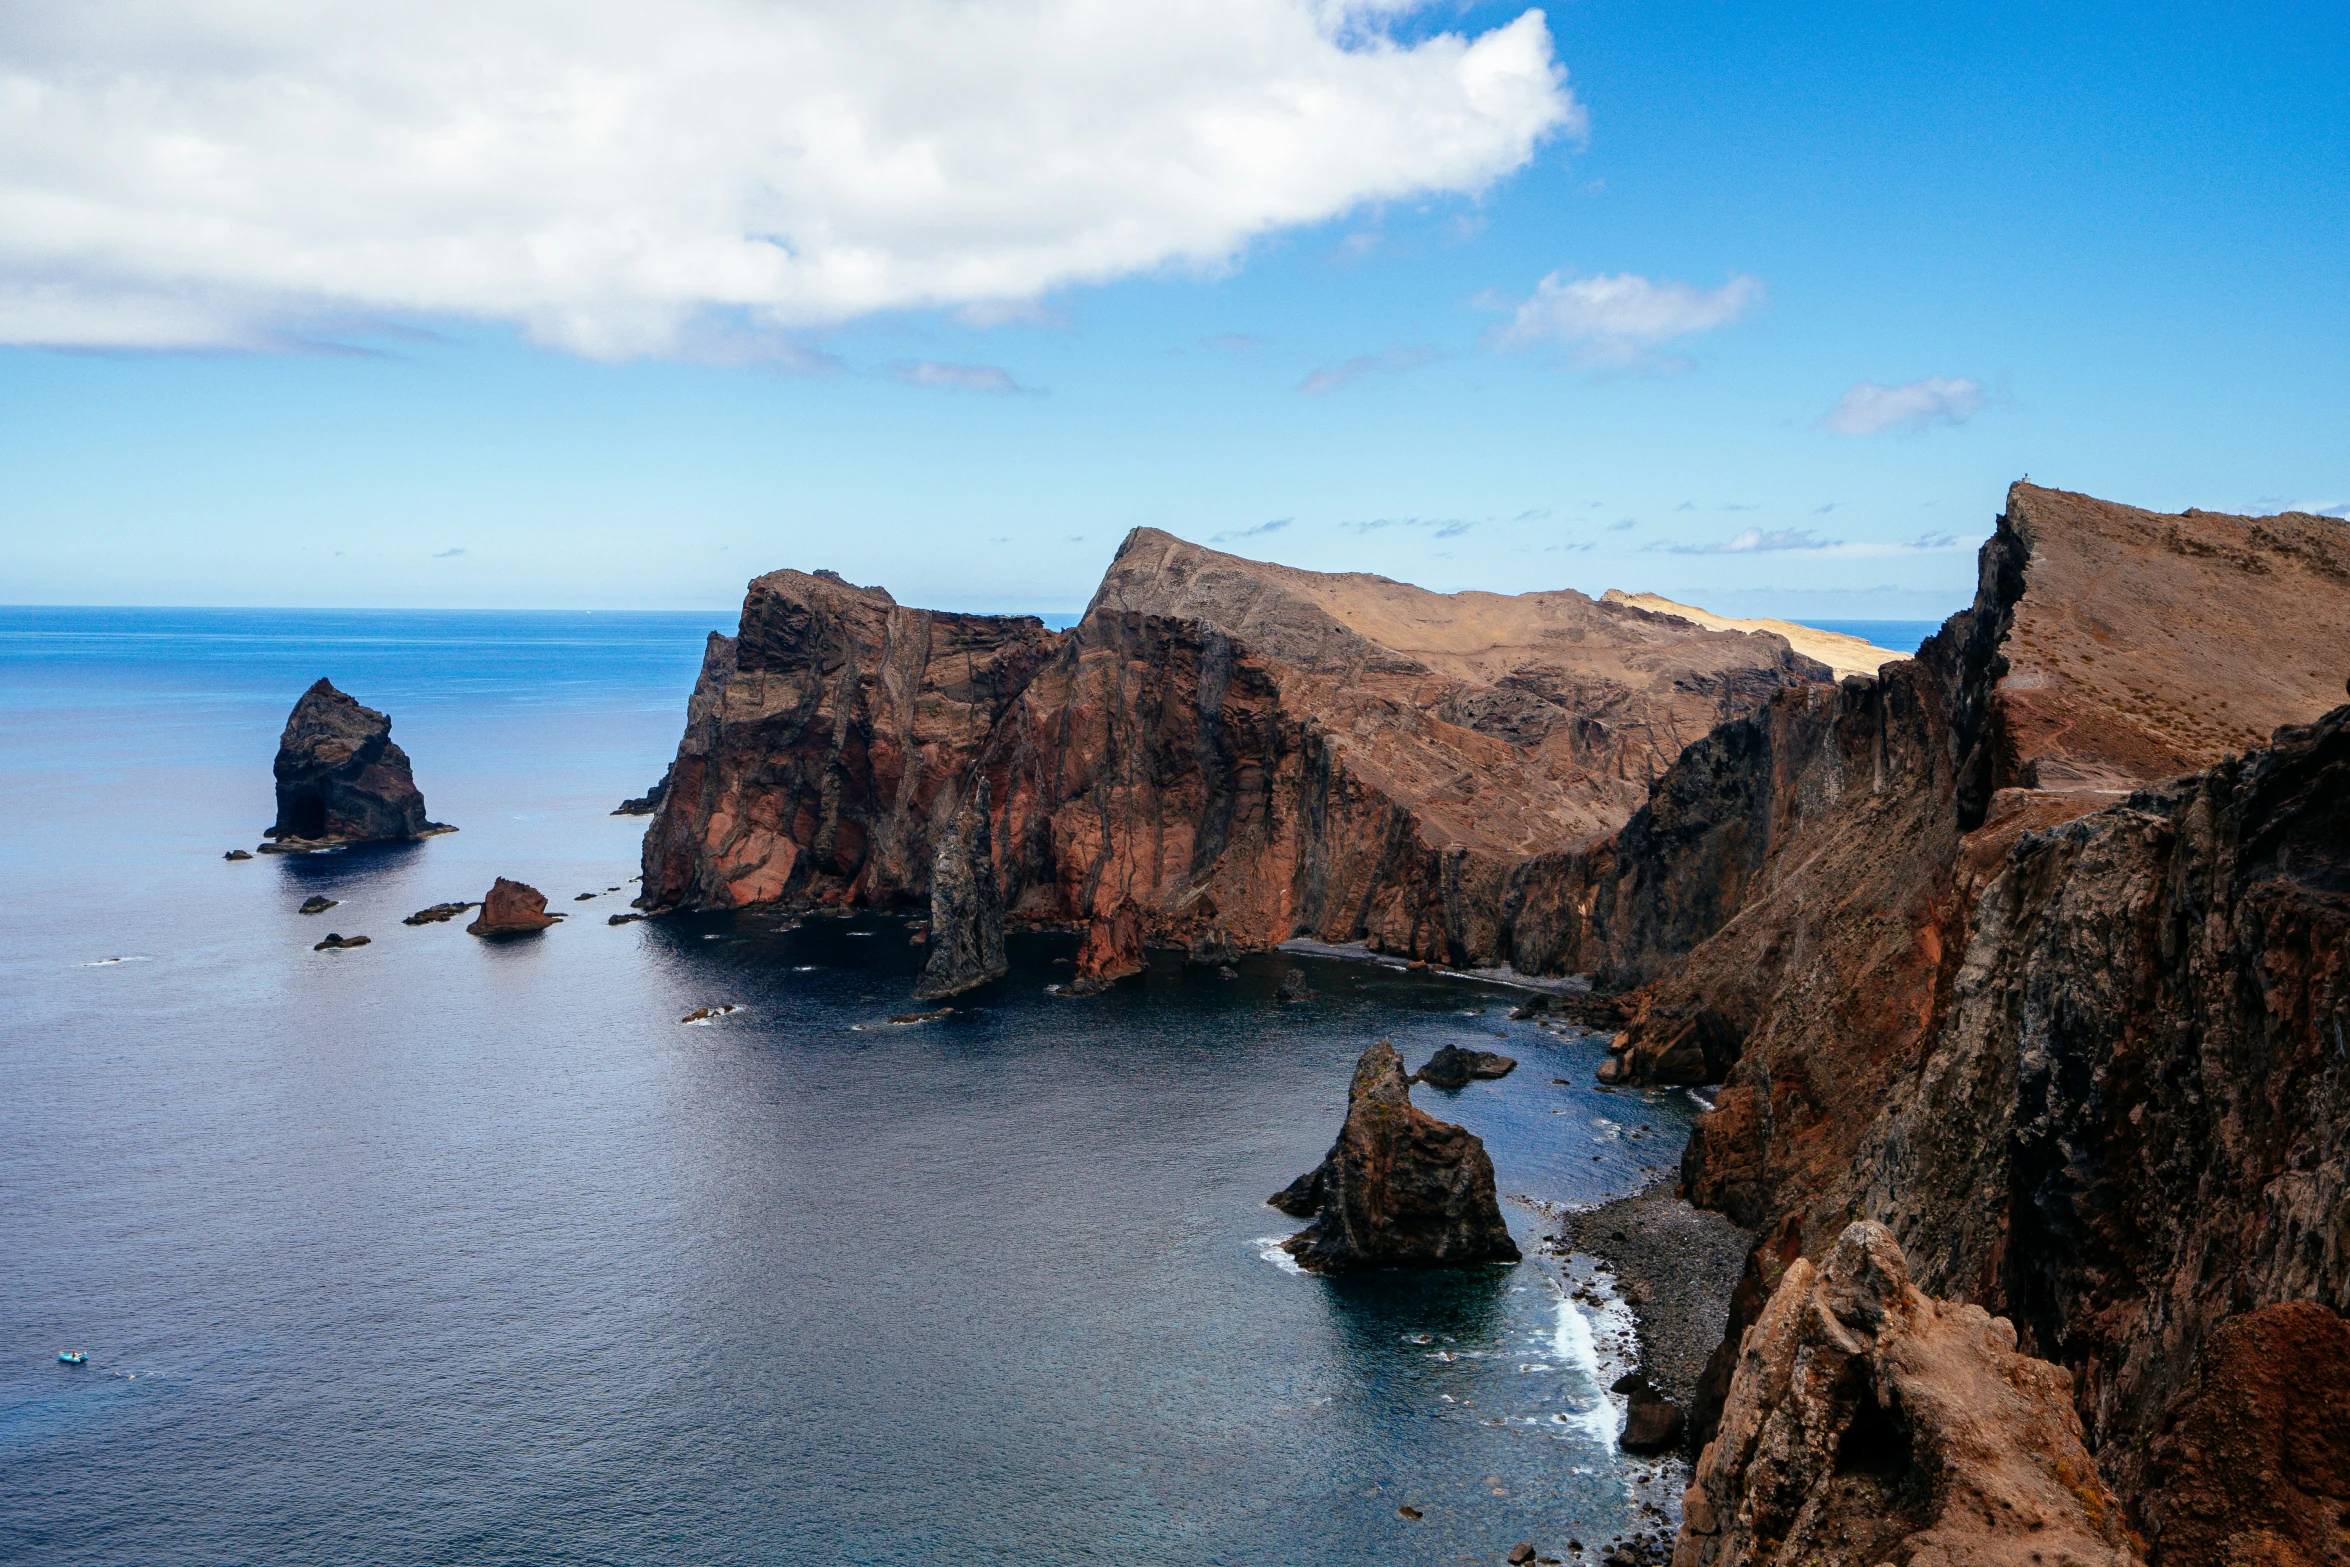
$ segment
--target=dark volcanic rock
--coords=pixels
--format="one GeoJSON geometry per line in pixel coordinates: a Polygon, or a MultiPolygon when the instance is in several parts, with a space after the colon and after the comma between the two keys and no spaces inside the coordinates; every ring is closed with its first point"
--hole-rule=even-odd
{"type": "Polygon", "coordinates": [[[1520,1259],[1500,1211],[1492,1166],[1479,1138],[1458,1126],[1436,1120],[1412,1106],[1401,1059],[1385,1040],[1365,1051],[1351,1082],[1347,1117],[1336,1144],[1317,1168],[1268,1201],[1293,1216],[1320,1215],[1315,1223],[1283,1243],[1286,1250],[1313,1271],[1336,1272],[1383,1267],[1467,1266],[1520,1259]]]}
{"type": "Polygon", "coordinates": [[[286,723],[275,764],[277,819],[266,835],[282,848],[407,839],[451,829],[427,820],[424,801],[413,780],[408,757],[390,738],[391,721],[385,714],[363,706],[321,678],[298,699],[286,723]]]}
{"type": "Polygon", "coordinates": [[[1628,1394],[1626,1424],[1620,1436],[1620,1445],[1627,1451],[1643,1454],[1657,1454],[1681,1447],[1686,1434],[1686,1418],[1683,1406],[1660,1393],[1645,1375],[1635,1372],[1618,1379],[1610,1391],[1628,1394]]]}
{"type": "Polygon", "coordinates": [[[1478,1079],[1497,1079],[1505,1076],[1517,1066],[1516,1059],[1491,1052],[1466,1050],[1454,1044],[1440,1048],[1413,1079],[1443,1089],[1457,1090],[1478,1079]]]}
{"type": "Polygon", "coordinates": [[[370,944],[370,938],[364,935],[345,937],[337,933],[330,933],[327,937],[314,945],[313,951],[322,951],[362,947],[370,944]]]}
{"type": "Polygon", "coordinates": [[[931,874],[930,953],[915,992],[917,999],[932,1000],[955,995],[1003,976],[1009,967],[1005,949],[1004,907],[989,835],[987,785],[980,779],[973,798],[956,813],[952,831],[941,840],[931,874]]]}
{"type": "Polygon", "coordinates": [[[1288,1002],[1298,1002],[1311,999],[1315,993],[1303,971],[1293,968],[1285,972],[1278,984],[1276,992],[1278,999],[1288,1002]]]}
{"type": "Polygon", "coordinates": [[[1121,978],[1142,972],[1147,966],[1140,913],[1129,904],[1120,904],[1112,912],[1095,914],[1090,921],[1077,958],[1075,979],[1065,988],[1068,994],[1085,995],[1104,990],[1121,978]]]}
{"type": "Polygon", "coordinates": [[[306,915],[316,914],[339,905],[339,901],[319,895],[313,895],[305,900],[297,912],[306,915]]]}
{"type": "Polygon", "coordinates": [[[239,861],[250,860],[254,858],[252,852],[239,849],[234,849],[224,852],[223,859],[229,861],[239,861]]]}
{"type": "Polygon", "coordinates": [[[467,933],[487,937],[521,934],[540,931],[556,923],[559,917],[547,912],[545,896],[534,887],[499,876],[481,904],[481,915],[466,927],[467,933]]]}
{"type": "Polygon", "coordinates": [[[479,904],[464,902],[448,902],[434,905],[405,917],[401,923],[411,926],[446,922],[479,904]]]}
{"type": "Polygon", "coordinates": [[[625,800],[609,814],[631,816],[653,815],[666,796],[674,766],[673,762],[659,781],[648,790],[646,795],[625,800]]]}

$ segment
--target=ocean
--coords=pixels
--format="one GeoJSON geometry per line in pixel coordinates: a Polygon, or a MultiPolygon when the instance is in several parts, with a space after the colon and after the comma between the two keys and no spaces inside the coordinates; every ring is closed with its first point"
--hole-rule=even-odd
{"type": "Polygon", "coordinates": [[[1495,1561],[1521,1538],[1561,1557],[1656,1519],[1682,1471],[1618,1453],[1608,1382],[1627,1365],[1628,1320],[1581,1261],[1535,1255],[1540,1208],[1630,1193],[1672,1166],[1696,1106],[1685,1094],[1598,1088],[1601,1041],[1509,1021],[1510,991],[1343,960],[1266,955],[1228,981],[1161,956],[1147,975],[1090,1000],[1051,996],[1074,939],[1017,935],[1014,972],[938,1022],[900,1026],[922,958],[899,918],[692,917],[621,925],[644,821],[607,814],[658,777],[674,746],[710,615],[0,609],[0,875],[0,1176],[0,1558],[15,1563],[1438,1563],[1495,1561]],[[1513,1267],[1330,1280],[1297,1274],[1270,1243],[1296,1227],[1262,1200],[1318,1159],[1337,1130],[1353,1060],[1380,1037],[1416,1064],[1448,1041],[1516,1055],[1511,1077],[1419,1101],[1484,1136],[1528,1260],[1513,1267]],[[225,863],[273,820],[270,763],[288,707],[321,674],[392,717],[433,816],[462,830],[412,845],[225,863]],[[497,874],[533,882],[569,920],[538,937],[495,945],[401,917],[431,903],[479,898],[497,874]],[[1308,973],[1315,999],[1286,1005],[1273,992],[1288,967],[1308,973]],[[330,930],[371,945],[315,953],[330,930]]]}

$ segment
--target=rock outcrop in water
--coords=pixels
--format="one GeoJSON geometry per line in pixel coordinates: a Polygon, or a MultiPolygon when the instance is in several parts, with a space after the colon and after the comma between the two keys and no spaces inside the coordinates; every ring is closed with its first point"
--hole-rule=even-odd
{"type": "Polygon", "coordinates": [[[914,995],[919,999],[937,999],[959,994],[1003,976],[1008,970],[1003,903],[990,842],[987,786],[981,778],[970,801],[954,814],[949,831],[940,839],[930,879],[931,909],[927,961],[914,995]]]}
{"type": "Polygon", "coordinates": [[[1146,938],[1220,960],[1303,933],[1460,964],[1507,958],[1513,880],[1534,857],[1619,827],[1683,748],[1719,722],[1828,674],[1775,638],[1706,631],[1686,621],[1568,593],[1439,595],[1367,575],[1331,576],[1242,561],[1145,529],[1128,537],[1079,627],[1056,635],[1032,619],[921,612],[827,574],[776,572],[750,585],[738,639],[712,638],[665,799],[646,836],[642,906],[723,908],[768,901],[886,905],[920,899],[955,803],[983,776],[991,789],[995,857],[1012,918],[1059,923],[1132,907],[1146,938]]]}
{"type": "Polygon", "coordinates": [[[2072,1563],[2076,1567],[2133,1567],[2137,1561],[2118,1505],[2086,1449],[2066,1372],[2017,1352],[2015,1329],[1976,1306],[1936,1300],[1910,1284],[1901,1250],[1881,1225],[1864,1222],[1847,1227],[1819,1267],[1797,1258],[1745,1337],[1718,1432],[1700,1457],[1673,1557],[1674,1567],[1874,1567],[1880,1563],[2072,1563]]]}
{"type": "MultiPolygon", "coordinates": [[[[481,912],[465,929],[469,935],[492,937],[525,934],[543,930],[558,922],[562,916],[548,913],[545,895],[532,886],[500,876],[480,904],[481,912]]],[[[403,923],[416,922],[436,912],[427,910],[403,923]]]]}
{"type": "Polygon", "coordinates": [[[353,843],[410,839],[454,829],[429,821],[405,752],[390,739],[391,720],[383,713],[363,706],[322,678],[303,694],[289,715],[273,767],[278,817],[266,835],[277,849],[322,847],[353,843]]]}
{"type": "Polygon", "coordinates": [[[1449,1044],[1440,1048],[1415,1076],[1415,1080],[1442,1089],[1455,1090],[1465,1087],[1471,1080],[1498,1079],[1507,1076],[1518,1064],[1514,1058],[1487,1051],[1471,1050],[1449,1044]]]}
{"type": "Polygon", "coordinates": [[[1122,978],[1145,971],[1147,966],[1140,913],[1132,905],[1122,903],[1108,911],[1096,911],[1089,923],[1075,963],[1076,974],[1067,989],[1070,994],[1082,995],[1098,993],[1122,978]]]}
{"type": "MultiPolygon", "coordinates": [[[[1516,926],[1522,968],[1534,951],[1638,989],[1607,1076],[1620,1081],[1722,1083],[1682,1160],[1685,1191],[1763,1237],[1697,1416],[1709,1428],[1748,1328],[1782,1269],[1825,1248],[1853,1215],[1887,1224],[1924,1289],[2010,1318],[2025,1350],[2070,1372],[2087,1443],[2157,1562],[2206,1560],[2209,1541],[2283,1560],[2338,1560],[2340,1537],[2311,1532],[2350,1489],[2296,1510],[2221,1477],[2262,1454],[2159,1439],[2197,1422],[2217,1361],[2272,1309],[2318,1301],[2304,1335],[2341,1335],[2350,1297],[2349,1053],[2340,1043],[2350,945],[2350,709],[2337,710],[2340,628],[2350,625],[2350,531],[2324,517],[2165,516],[2018,484],[1984,554],[1976,605],[1876,680],[1794,692],[1690,747],[1616,839],[1539,866],[1516,926]],[[2193,1544],[2168,1544],[2174,1490],[2199,1497],[2193,1544]]],[[[2328,1395],[2256,1379],[2224,1429],[2295,1428],[2328,1395]]]]}
{"type": "Polygon", "coordinates": [[[1461,1127],[1437,1120],[1412,1106],[1401,1057],[1383,1040],[1364,1052],[1351,1082],[1347,1117],[1336,1142],[1320,1165],[1268,1201],[1296,1217],[1318,1216],[1316,1222],[1282,1244],[1304,1267],[1321,1273],[1373,1268],[1461,1266],[1518,1261],[1520,1254],[1500,1213],[1493,1169],[1480,1139],[1461,1127]]]}

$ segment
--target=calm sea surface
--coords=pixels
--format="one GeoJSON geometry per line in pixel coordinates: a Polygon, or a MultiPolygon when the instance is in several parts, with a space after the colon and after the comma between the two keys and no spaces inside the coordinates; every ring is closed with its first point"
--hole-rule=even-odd
{"type": "MultiPolygon", "coordinates": [[[[1614,1452],[1621,1311],[1565,1297],[1582,1265],[1542,1259],[1466,1275],[1317,1280],[1268,1258],[1269,1240],[1295,1228],[1261,1200],[1317,1160],[1337,1128],[1353,1058],[1384,1035],[1416,1062],[1449,1040],[1519,1056],[1511,1078],[1421,1102],[1485,1136],[1506,1194],[1576,1203],[1633,1190],[1678,1152],[1690,1102],[1594,1087],[1600,1043],[1508,1022],[1506,992],[1334,960],[1253,959],[1232,982],[1170,964],[1090,1001],[1048,996],[1074,942],[1015,938],[1016,971],[944,1022],[898,1027],[920,960],[897,919],[706,918],[607,926],[631,893],[641,821],[605,814],[655,779],[673,749],[709,616],[0,610],[0,995],[0,1559],[21,1563],[1391,1563],[1495,1561],[1514,1541],[1602,1543],[1675,1477],[1614,1452]],[[462,832],[399,848],[223,863],[272,821],[270,758],[292,699],[320,674],[393,716],[433,815],[462,832]],[[401,915],[481,893],[498,873],[531,881],[574,918],[541,937],[497,946],[401,915]],[[1294,961],[1320,994],[1283,1006],[1273,988],[1294,961]],[[726,1002],[741,1012],[685,1027],[687,1011],[726,1002]],[[314,954],[330,929],[373,945],[314,954]]],[[[1522,1242],[1541,1221],[1512,1202],[1522,1242]]]]}

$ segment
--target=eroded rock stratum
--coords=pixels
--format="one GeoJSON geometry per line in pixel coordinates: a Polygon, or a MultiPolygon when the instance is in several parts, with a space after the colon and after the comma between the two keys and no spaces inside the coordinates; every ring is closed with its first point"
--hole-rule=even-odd
{"type": "Polygon", "coordinates": [[[955,807],[984,778],[1002,892],[1013,920],[1077,921],[1131,909],[1148,939],[1204,949],[1260,948],[1301,933],[1453,962],[1499,962],[1511,956],[1512,890],[1534,857],[1616,830],[1689,742],[1783,690],[1828,679],[1777,637],[1726,632],[1573,593],[1439,595],[1367,575],[1332,576],[1243,561],[1146,529],[1128,537],[1079,627],[1055,634],[1033,619],[924,612],[826,574],[777,571],[750,585],[737,638],[712,637],[668,788],[644,844],[644,906],[722,908],[771,901],[881,905],[921,902],[955,807]]]}

